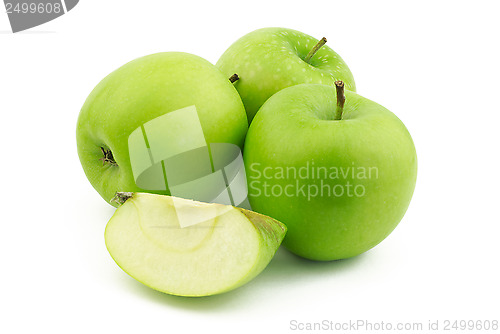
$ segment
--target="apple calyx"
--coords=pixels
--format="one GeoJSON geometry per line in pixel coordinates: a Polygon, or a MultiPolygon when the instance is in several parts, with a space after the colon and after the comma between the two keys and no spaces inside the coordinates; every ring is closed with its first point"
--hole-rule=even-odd
{"type": "Polygon", "coordinates": [[[334,120],[342,120],[343,111],[346,97],[345,98],[344,89],[344,82],[339,80],[340,81],[335,81],[336,92],[337,98],[337,104],[335,113],[334,118],[334,120]]]}
{"type": "Polygon", "coordinates": [[[323,37],[323,38],[319,40],[317,44],[313,47],[307,55],[304,60],[307,63],[309,63],[311,59],[323,45],[325,45],[327,41],[326,37],[323,37]]]}
{"type": "Polygon", "coordinates": [[[127,200],[131,198],[134,194],[133,192],[116,192],[115,195],[110,201],[112,203],[114,202],[119,204],[120,205],[124,204],[127,200]]]}
{"type": "Polygon", "coordinates": [[[236,73],[232,75],[229,79],[230,82],[233,83],[237,81],[238,79],[239,81],[239,77],[236,73]]]}
{"type": "Polygon", "coordinates": [[[103,157],[99,159],[99,160],[103,162],[103,166],[107,164],[113,165],[114,166],[118,166],[118,165],[114,159],[113,155],[110,149],[106,149],[102,147],[100,147],[101,150],[103,154],[103,157]]]}

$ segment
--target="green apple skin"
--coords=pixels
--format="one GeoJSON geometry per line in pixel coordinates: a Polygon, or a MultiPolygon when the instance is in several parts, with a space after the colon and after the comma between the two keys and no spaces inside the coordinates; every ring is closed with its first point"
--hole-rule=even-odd
{"type": "Polygon", "coordinates": [[[117,264],[127,273],[140,282],[156,290],[173,295],[195,297],[208,296],[223,293],[237,288],[247,283],[258,275],[270,262],[281,243],[286,232],[286,226],[272,218],[247,210],[225,205],[199,202],[167,196],[144,193],[135,193],[118,208],[106,227],[105,235],[106,247],[117,264]],[[179,216],[201,218],[199,223],[181,228],[179,216]]]}
{"type": "Polygon", "coordinates": [[[108,203],[118,191],[151,191],[139,189],[134,182],[128,148],[128,135],[146,122],[164,114],[192,105],[196,106],[207,143],[231,143],[242,147],[248,126],[245,111],[241,100],[236,90],[225,75],[209,62],[195,55],[177,52],[168,52],[150,55],[131,61],[110,74],[100,82],[90,94],[80,112],[77,124],[77,143],[79,157],[86,175],[93,186],[108,203]],[[116,164],[102,163],[103,154],[101,148],[111,151],[116,164]]]}
{"type": "Polygon", "coordinates": [[[226,75],[238,74],[239,78],[235,85],[242,99],[250,122],[264,102],[275,93],[287,87],[304,83],[313,83],[331,85],[338,80],[342,80],[347,90],[356,91],[355,83],[351,72],[342,58],[327,45],[321,47],[308,63],[304,60],[311,49],[317,44],[318,40],[304,33],[295,30],[283,28],[264,28],[252,32],[242,37],[229,47],[220,58],[216,64],[226,75]]]}
{"type": "Polygon", "coordinates": [[[399,223],[408,208],[415,187],[417,172],[417,158],[413,141],[404,124],[391,112],[378,104],[349,91],[345,92],[346,100],[342,120],[334,120],[336,105],[336,90],[332,86],[303,84],[284,89],[276,94],[265,103],[250,126],[246,139],[244,157],[249,185],[249,199],[253,210],[274,217],[287,225],[288,231],[283,244],[292,252],[307,259],[327,261],[352,257],[371,249],[389,235],[399,223]],[[304,172],[301,177],[290,173],[283,178],[278,174],[279,168],[312,169],[308,166],[321,167],[329,170],[343,168],[347,175],[339,178],[329,172],[328,177],[324,172],[308,175],[304,172]],[[326,190],[315,197],[313,188],[310,192],[293,191],[312,184],[321,185],[321,181],[329,186],[331,191],[326,190]],[[353,185],[365,187],[364,196],[354,196],[352,190],[353,185]],[[293,184],[287,193],[279,194],[288,184],[293,184]],[[343,187],[344,194],[337,187],[336,196],[332,189],[338,184],[343,187]],[[346,167],[356,167],[356,173],[352,176],[346,167]],[[351,196],[347,196],[347,182],[351,183],[351,196]],[[359,168],[364,169],[366,178],[357,172],[359,168]],[[369,178],[368,168],[374,171],[369,178]]]}

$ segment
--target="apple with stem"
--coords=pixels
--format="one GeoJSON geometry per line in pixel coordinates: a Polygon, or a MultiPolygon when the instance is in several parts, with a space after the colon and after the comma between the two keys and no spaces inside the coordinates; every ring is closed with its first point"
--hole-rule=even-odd
{"type": "MultiPolygon", "coordinates": [[[[182,114],[176,113],[176,119],[180,125],[171,124],[162,131],[171,136],[163,141],[180,152],[183,146],[193,140],[192,133],[197,129],[206,143],[228,143],[242,147],[248,126],[247,120],[243,104],[231,81],[217,68],[206,60],[191,54],[176,52],[149,55],[130,62],[111,73],[96,86],[87,99],[80,112],[77,125],[77,143],[79,157],[87,178],[103,198],[109,202],[117,191],[143,191],[170,194],[168,187],[159,190],[142,188],[137,185],[133,173],[129,148],[129,138],[132,133],[143,128],[145,124],[162,116],[181,110],[187,110],[182,114]],[[195,117],[193,121],[188,116],[194,113],[195,117]]],[[[162,132],[160,127],[156,132],[162,132]]],[[[232,81],[238,79],[233,76],[232,81]]]]}
{"type": "Polygon", "coordinates": [[[339,55],[326,45],[326,38],[316,39],[304,33],[295,30],[283,28],[264,28],[252,32],[242,37],[229,47],[220,58],[216,65],[228,76],[238,72],[240,79],[235,85],[244,103],[249,122],[251,122],[258,110],[267,99],[282,89],[291,86],[304,83],[314,83],[332,85],[338,80],[342,80],[345,84],[346,88],[352,91],[356,90],[353,77],[348,67],[339,55]]]}
{"type": "Polygon", "coordinates": [[[344,90],[343,82],[336,82],[336,87],[314,84],[303,84],[287,88],[275,94],[264,104],[251,124],[246,138],[244,156],[249,188],[249,199],[254,211],[274,217],[287,225],[288,229],[284,244],[293,253],[312,260],[334,260],[352,257],[371,249],[389,235],[402,219],[409,205],[415,187],[417,172],[417,158],[413,141],[404,124],[390,111],[378,104],[350,91],[344,90]]]}
{"type": "Polygon", "coordinates": [[[120,205],[106,227],[105,236],[107,249],[115,261],[124,271],[137,280],[152,288],[165,293],[182,296],[207,296],[227,292],[243,285],[259,274],[272,259],[286,232],[286,227],[276,220],[254,212],[226,205],[202,203],[175,197],[144,193],[118,193],[116,199],[120,205]]]}

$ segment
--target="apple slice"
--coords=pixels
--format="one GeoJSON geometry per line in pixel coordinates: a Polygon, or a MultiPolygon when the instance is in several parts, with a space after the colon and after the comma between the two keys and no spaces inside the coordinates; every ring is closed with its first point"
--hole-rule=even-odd
{"type": "Polygon", "coordinates": [[[203,203],[175,197],[144,193],[118,193],[115,198],[122,203],[108,223],[105,232],[106,247],[115,261],[124,271],[137,280],[150,287],[165,293],[183,296],[205,296],[223,293],[243,285],[259,274],[269,263],[283,239],[286,232],[285,225],[269,217],[247,210],[227,205],[203,203]]]}

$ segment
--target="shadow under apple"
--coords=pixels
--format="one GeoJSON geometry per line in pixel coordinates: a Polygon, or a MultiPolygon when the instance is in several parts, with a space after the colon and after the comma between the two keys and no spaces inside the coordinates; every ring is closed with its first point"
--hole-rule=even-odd
{"type": "Polygon", "coordinates": [[[191,310],[191,311],[214,312],[233,309],[251,299],[255,299],[256,289],[267,289],[272,290],[276,288],[291,288],[295,285],[297,281],[304,281],[314,279],[320,279],[325,276],[334,276],[360,265],[367,260],[368,256],[364,254],[348,259],[324,262],[308,260],[297,256],[288,251],[284,247],[280,247],[275,256],[268,266],[262,273],[249,283],[235,290],[222,294],[206,297],[185,297],[170,295],[152,289],[129,277],[126,277],[126,284],[132,293],[141,295],[156,303],[164,304],[191,310]]]}

